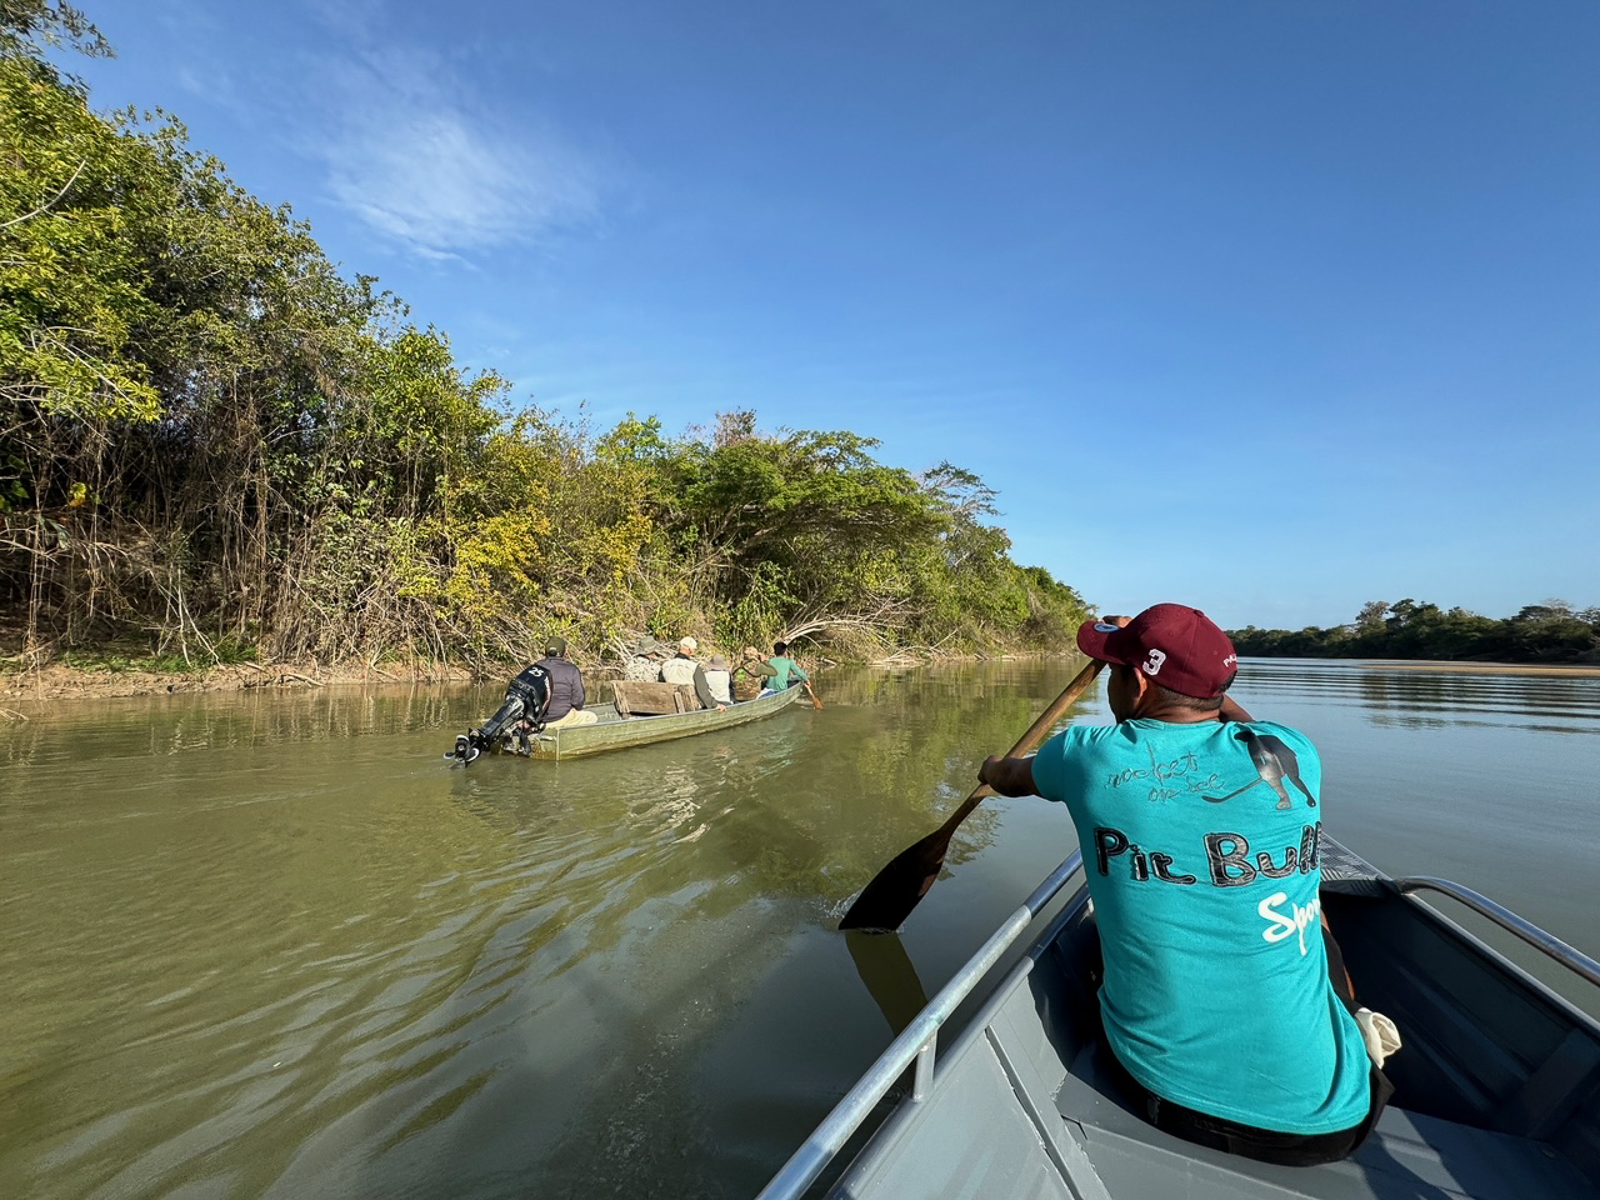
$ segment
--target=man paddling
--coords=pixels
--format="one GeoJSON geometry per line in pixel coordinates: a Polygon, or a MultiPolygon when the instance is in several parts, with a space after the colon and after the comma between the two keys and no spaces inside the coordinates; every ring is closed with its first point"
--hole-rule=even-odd
{"type": "Polygon", "coordinates": [[[809,677],[792,657],[788,655],[788,643],[779,641],[774,646],[774,654],[769,660],[769,666],[774,670],[774,678],[771,687],[777,691],[783,691],[797,683],[803,684],[809,682],[809,677]]]}
{"type": "Polygon", "coordinates": [[[1104,954],[1101,1010],[1107,1038],[1127,1090],[1153,1124],[1187,1140],[1263,1161],[1302,1166],[1344,1158],[1364,1140],[1388,1095],[1388,1083],[1369,1058],[1340,961],[1331,973],[1320,920],[1321,759],[1304,733],[1255,720],[1225,694],[1237,672],[1237,656],[1226,634],[1197,609],[1161,603],[1134,617],[1083,624],[1078,647],[1112,667],[1107,690],[1115,725],[1068,727],[1030,757],[987,759],[979,778],[1004,796],[1038,795],[1065,803],[1077,829],[1104,954]],[[1287,763],[1310,804],[1276,803],[1255,785],[1266,781],[1279,796],[1287,763]]]}

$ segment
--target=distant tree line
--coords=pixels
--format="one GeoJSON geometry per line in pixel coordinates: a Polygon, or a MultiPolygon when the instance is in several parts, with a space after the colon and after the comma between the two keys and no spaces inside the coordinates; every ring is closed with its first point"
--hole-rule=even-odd
{"type": "Polygon", "coordinates": [[[13,666],[112,645],[202,663],[253,658],[377,661],[402,655],[493,662],[522,658],[553,630],[590,658],[646,632],[673,638],[692,631],[727,648],[781,637],[819,639],[840,656],[1066,648],[1085,607],[1078,594],[1043,570],[1013,563],[986,484],[947,462],[919,474],[880,463],[872,440],[844,431],[759,430],[753,411],[712,414],[708,426],[670,436],[648,415],[596,431],[584,417],[513,405],[504,379],[461,367],[442,332],[410,324],[405,306],[367,277],[343,278],[301,222],[245,192],[165,114],[95,114],[82,84],[45,61],[45,46],[110,53],[96,29],[64,0],[0,0],[0,639],[13,666]]]}
{"type": "Polygon", "coordinates": [[[1363,606],[1354,623],[1329,628],[1309,627],[1298,631],[1265,630],[1250,626],[1230,633],[1241,656],[1373,658],[1531,663],[1600,663],[1600,606],[1578,610],[1558,599],[1523,607],[1515,616],[1499,619],[1484,617],[1458,607],[1448,609],[1407,598],[1392,604],[1375,600],[1363,606]]]}

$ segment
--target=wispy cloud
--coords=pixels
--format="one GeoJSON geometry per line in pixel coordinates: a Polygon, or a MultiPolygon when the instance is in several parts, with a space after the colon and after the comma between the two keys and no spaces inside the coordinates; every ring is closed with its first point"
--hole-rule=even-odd
{"type": "Polygon", "coordinates": [[[179,68],[176,77],[184,91],[218,108],[231,111],[237,109],[240,103],[233,82],[224,71],[217,69],[197,69],[187,65],[179,68]]]}
{"type": "Polygon", "coordinates": [[[550,124],[519,113],[515,123],[497,112],[448,60],[431,51],[365,46],[321,63],[316,83],[329,125],[311,152],[327,166],[327,186],[334,200],[382,234],[427,257],[456,257],[515,244],[537,244],[570,229],[595,224],[601,217],[602,170],[595,158],[576,149],[550,124]]]}

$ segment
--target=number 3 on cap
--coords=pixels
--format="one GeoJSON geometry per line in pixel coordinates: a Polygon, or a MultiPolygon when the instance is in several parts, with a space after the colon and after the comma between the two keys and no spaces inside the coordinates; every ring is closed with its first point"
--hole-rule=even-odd
{"type": "Polygon", "coordinates": [[[1150,649],[1148,658],[1141,668],[1146,675],[1153,676],[1158,674],[1167,657],[1164,651],[1157,649],[1150,649]]]}

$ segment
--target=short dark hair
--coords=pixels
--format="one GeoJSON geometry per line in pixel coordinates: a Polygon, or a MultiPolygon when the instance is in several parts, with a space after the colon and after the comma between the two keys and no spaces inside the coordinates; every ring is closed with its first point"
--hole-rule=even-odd
{"type": "Polygon", "coordinates": [[[1214,697],[1206,698],[1198,698],[1187,696],[1152,682],[1160,696],[1175,707],[1203,713],[1220,711],[1223,701],[1223,695],[1237,677],[1236,671],[1222,687],[1221,693],[1214,697]]]}
{"type": "MultiPolygon", "coordinates": [[[[1218,712],[1222,708],[1223,695],[1237,678],[1237,670],[1223,686],[1218,696],[1207,698],[1198,698],[1185,695],[1157,683],[1147,675],[1150,686],[1163,702],[1177,708],[1203,713],[1218,712]]],[[[1113,670],[1131,673],[1139,669],[1131,665],[1123,664],[1111,664],[1113,670]]]]}
{"type": "Polygon", "coordinates": [[[788,646],[787,642],[779,641],[774,644],[774,653],[780,656],[786,654],[788,646]]]}

